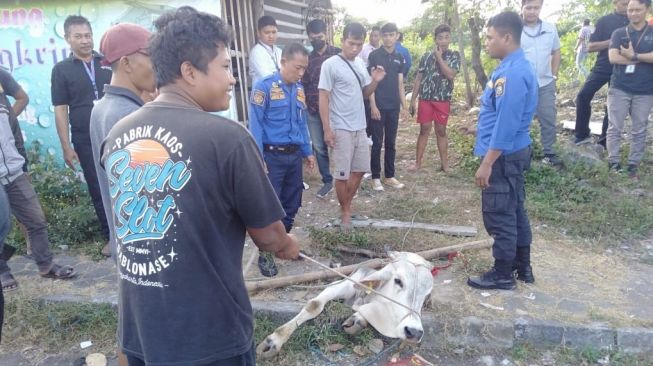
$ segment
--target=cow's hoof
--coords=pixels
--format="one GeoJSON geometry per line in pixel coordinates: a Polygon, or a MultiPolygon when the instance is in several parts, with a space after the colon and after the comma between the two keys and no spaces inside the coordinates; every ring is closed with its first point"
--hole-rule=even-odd
{"type": "Polygon", "coordinates": [[[270,337],[265,337],[267,338],[258,345],[256,350],[257,354],[260,358],[265,359],[272,358],[278,354],[280,350],[274,342],[270,337]]]}
{"type": "Polygon", "coordinates": [[[344,331],[348,334],[352,335],[356,335],[360,333],[363,329],[367,327],[367,323],[365,320],[355,316],[350,316],[342,325],[344,331]]]}

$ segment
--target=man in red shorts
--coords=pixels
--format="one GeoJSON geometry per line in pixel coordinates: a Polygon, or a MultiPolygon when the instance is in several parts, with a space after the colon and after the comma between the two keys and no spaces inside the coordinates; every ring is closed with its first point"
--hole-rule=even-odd
{"type": "Polygon", "coordinates": [[[434,29],[434,49],[424,54],[420,61],[417,75],[415,79],[411,101],[410,110],[412,116],[417,108],[417,122],[421,125],[417,143],[415,164],[408,170],[417,171],[421,168],[423,156],[426,148],[430,132],[434,126],[441,163],[441,170],[445,172],[449,171],[448,162],[448,141],[446,130],[454,84],[454,80],[460,68],[460,53],[448,49],[451,39],[451,29],[447,24],[441,24],[434,29]],[[419,106],[416,105],[419,98],[419,106]]]}

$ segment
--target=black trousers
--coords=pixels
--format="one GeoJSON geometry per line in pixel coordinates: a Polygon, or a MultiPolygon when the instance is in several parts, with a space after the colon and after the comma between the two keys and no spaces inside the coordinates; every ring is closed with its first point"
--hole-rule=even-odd
{"type": "MultiPolygon", "coordinates": [[[[591,102],[597,91],[610,82],[611,74],[609,73],[594,72],[591,72],[577,96],[576,107],[576,113],[575,136],[578,138],[585,138],[590,136],[590,130],[589,125],[591,114],[591,102]]],[[[607,102],[606,104],[602,127],[602,132],[599,141],[605,140],[608,126],[608,121],[607,102]]]]}
{"type": "Polygon", "coordinates": [[[516,255],[517,247],[526,247],[531,245],[532,239],[532,234],[528,217],[524,204],[525,200],[524,172],[529,169],[532,155],[531,146],[507,155],[501,155],[492,167],[492,171],[489,182],[490,186],[482,191],[482,209],[484,225],[488,233],[494,238],[493,253],[495,260],[508,261],[513,262],[516,255]]]}
{"type": "Polygon", "coordinates": [[[381,166],[380,159],[382,146],[384,149],[384,174],[386,178],[391,178],[395,176],[395,162],[396,150],[395,146],[398,127],[399,113],[399,109],[384,110],[380,110],[381,116],[381,120],[371,120],[370,127],[373,144],[371,150],[371,171],[373,179],[380,179],[381,166]]]}
{"type": "Polygon", "coordinates": [[[109,239],[109,230],[106,215],[104,210],[98,178],[93,159],[92,146],[90,142],[78,142],[74,140],[73,143],[74,149],[78,156],[88,188],[96,214],[99,220],[103,237],[108,241],[109,239]]]}

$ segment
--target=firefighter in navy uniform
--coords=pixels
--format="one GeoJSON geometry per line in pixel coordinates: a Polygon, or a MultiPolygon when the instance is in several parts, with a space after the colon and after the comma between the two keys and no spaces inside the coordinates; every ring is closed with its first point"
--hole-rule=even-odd
{"type": "MultiPolygon", "coordinates": [[[[302,45],[296,43],[283,48],[280,71],[264,78],[254,85],[250,101],[251,113],[249,120],[249,128],[263,156],[268,172],[268,176],[286,213],[286,217],[282,220],[287,233],[291,230],[296,215],[301,205],[303,186],[303,176],[302,163],[304,159],[310,171],[315,167],[315,161],[308,130],[305,91],[300,81],[308,64],[308,53],[302,45]]],[[[275,276],[278,272],[272,256],[263,252],[259,257],[259,268],[264,276],[270,277],[275,276]]]]}
{"type": "Polygon", "coordinates": [[[516,12],[502,12],[488,21],[486,48],[490,57],[502,60],[494,72],[482,96],[474,153],[483,160],[475,176],[475,184],[482,189],[482,210],[485,229],[494,238],[493,253],[495,264],[491,270],[477,277],[469,277],[468,284],[473,287],[484,289],[514,289],[517,285],[512,271],[517,270],[517,279],[530,283],[534,281],[530,263],[530,247],[532,235],[528,218],[524,205],[525,199],[524,172],[529,168],[532,154],[529,128],[537,105],[538,85],[535,73],[520,47],[520,39],[522,31],[522,20],[516,12]]]}

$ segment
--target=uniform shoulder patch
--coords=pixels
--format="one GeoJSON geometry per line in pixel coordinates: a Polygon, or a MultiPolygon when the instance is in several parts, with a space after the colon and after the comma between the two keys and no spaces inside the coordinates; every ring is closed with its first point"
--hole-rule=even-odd
{"type": "Polygon", "coordinates": [[[502,96],[505,92],[505,84],[506,80],[505,77],[501,77],[494,82],[494,87],[496,95],[497,96],[502,96]]]}
{"type": "Polygon", "coordinates": [[[265,98],[265,94],[263,91],[259,90],[254,90],[252,97],[252,103],[256,105],[263,106],[264,104],[265,98]]]}

